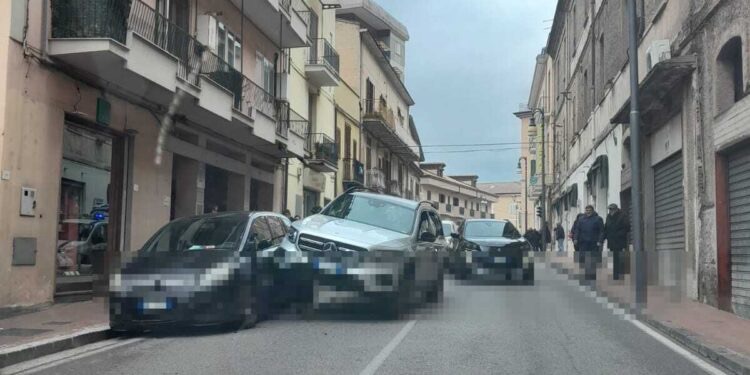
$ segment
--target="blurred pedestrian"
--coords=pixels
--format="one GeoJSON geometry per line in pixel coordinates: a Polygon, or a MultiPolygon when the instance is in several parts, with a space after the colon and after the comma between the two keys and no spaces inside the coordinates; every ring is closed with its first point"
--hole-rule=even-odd
{"type": "Polygon", "coordinates": [[[558,251],[559,252],[564,252],[565,250],[565,231],[562,226],[561,223],[558,223],[555,228],[555,238],[558,251]]]}
{"type": "Polygon", "coordinates": [[[585,216],[585,214],[583,213],[579,213],[576,217],[571,228],[569,238],[573,241],[574,247],[574,251],[579,251],[579,248],[578,243],[575,238],[575,235],[577,231],[577,226],[579,221],[581,217],[585,216]]]}
{"type": "Polygon", "coordinates": [[[629,220],[616,204],[610,204],[608,207],[608,214],[606,220],[599,242],[602,243],[606,240],[608,249],[612,252],[613,260],[613,279],[620,280],[624,272],[625,262],[627,258],[627,253],[625,249],[627,245],[627,238],[630,227],[629,220]]]}
{"type": "Polygon", "coordinates": [[[297,216],[294,216],[293,221],[297,221],[301,220],[301,217],[299,215],[295,215],[297,216]]]}
{"type": "Polygon", "coordinates": [[[533,228],[529,229],[528,229],[524,236],[527,240],[531,246],[533,251],[540,251],[541,247],[541,237],[540,232],[533,228]]]}
{"type": "Polygon", "coordinates": [[[542,239],[542,243],[544,247],[541,251],[547,251],[547,245],[551,245],[551,238],[552,238],[550,233],[549,226],[545,225],[542,232],[541,231],[542,239]]]}
{"type": "Polygon", "coordinates": [[[294,221],[294,218],[293,218],[289,209],[285,209],[282,211],[282,215],[286,217],[291,221],[294,221]]]}
{"type": "Polygon", "coordinates": [[[582,256],[587,280],[595,280],[596,276],[596,266],[598,265],[601,255],[601,244],[600,240],[604,224],[602,219],[594,210],[593,205],[587,205],[585,209],[584,215],[579,217],[575,226],[574,235],[574,244],[578,244],[578,252],[577,256],[582,256]]]}

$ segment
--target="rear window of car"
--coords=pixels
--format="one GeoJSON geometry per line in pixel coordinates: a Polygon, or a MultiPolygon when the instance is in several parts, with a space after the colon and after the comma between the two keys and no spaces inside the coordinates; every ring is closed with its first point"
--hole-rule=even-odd
{"type": "Polygon", "coordinates": [[[350,194],[338,198],[323,210],[321,214],[328,216],[349,220],[393,231],[404,234],[408,234],[412,233],[415,220],[416,210],[393,203],[386,200],[350,194]]]}
{"type": "Polygon", "coordinates": [[[452,225],[447,223],[443,223],[442,226],[444,235],[446,236],[450,236],[453,232],[452,227],[452,225]]]}
{"type": "Polygon", "coordinates": [[[502,237],[504,232],[504,227],[505,223],[497,221],[473,221],[465,223],[464,236],[469,238],[484,237],[502,237]]]}
{"type": "Polygon", "coordinates": [[[181,219],[173,221],[160,230],[149,242],[145,248],[147,253],[217,250],[233,250],[237,249],[242,238],[248,219],[246,215],[225,215],[221,216],[215,216],[181,219]]]}

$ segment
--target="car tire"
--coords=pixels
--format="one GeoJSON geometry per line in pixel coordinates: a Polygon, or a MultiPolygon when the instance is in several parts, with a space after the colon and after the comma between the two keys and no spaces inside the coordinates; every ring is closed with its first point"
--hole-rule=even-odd
{"type": "Polygon", "coordinates": [[[442,269],[438,270],[438,275],[433,287],[427,294],[427,299],[426,297],[428,303],[438,303],[442,301],[443,295],[444,277],[444,273],[442,269]]]}
{"type": "Polygon", "coordinates": [[[239,318],[236,324],[237,330],[240,330],[252,328],[257,324],[260,319],[261,310],[259,309],[261,301],[261,296],[256,294],[255,293],[258,288],[254,288],[247,286],[239,287],[239,292],[237,297],[239,305],[239,318]]]}
{"type": "Polygon", "coordinates": [[[400,319],[407,311],[410,306],[414,289],[414,282],[406,277],[402,277],[399,281],[398,291],[395,292],[388,297],[383,305],[384,309],[384,314],[387,319],[396,320],[400,319]]]}

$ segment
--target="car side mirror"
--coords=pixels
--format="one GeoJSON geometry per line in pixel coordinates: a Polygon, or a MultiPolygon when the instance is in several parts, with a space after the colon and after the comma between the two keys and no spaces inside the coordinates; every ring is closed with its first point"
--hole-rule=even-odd
{"type": "Polygon", "coordinates": [[[454,239],[458,239],[456,240],[460,239],[460,235],[457,233],[451,233],[451,235],[450,236],[454,239]]]}
{"type": "Polygon", "coordinates": [[[438,237],[434,234],[429,232],[425,232],[420,235],[419,241],[424,242],[435,242],[437,238],[438,237]]]}

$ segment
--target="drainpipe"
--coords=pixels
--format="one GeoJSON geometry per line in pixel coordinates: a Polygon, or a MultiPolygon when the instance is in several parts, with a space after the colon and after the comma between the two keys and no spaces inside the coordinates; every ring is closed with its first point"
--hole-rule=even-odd
{"type": "MultiPolygon", "coordinates": [[[[40,45],[43,57],[43,58],[47,59],[48,43],[48,12],[49,4],[48,0],[42,0],[42,29],[40,39],[40,45]]],[[[26,4],[27,20],[27,26],[28,28],[28,23],[29,1],[27,0],[26,4]]]]}

